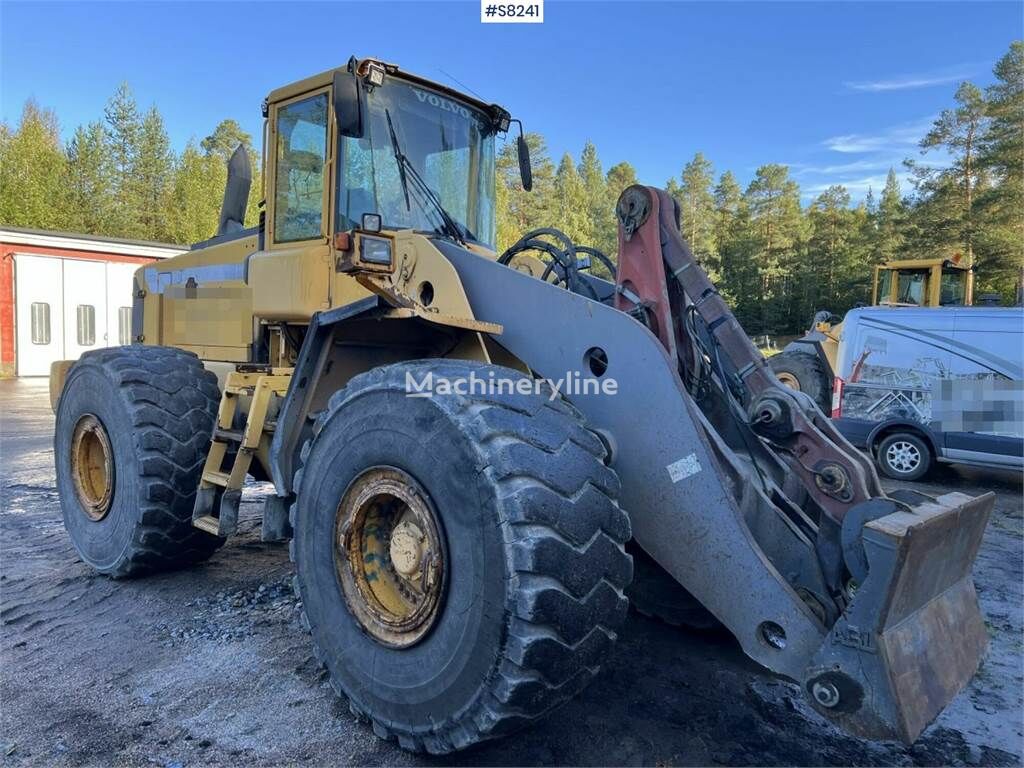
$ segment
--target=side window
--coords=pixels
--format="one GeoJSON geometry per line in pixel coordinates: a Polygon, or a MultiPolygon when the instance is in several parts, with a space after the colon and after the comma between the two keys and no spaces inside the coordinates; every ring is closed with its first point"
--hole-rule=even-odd
{"type": "Polygon", "coordinates": [[[319,94],[281,108],[277,112],[276,176],[274,236],[275,242],[289,242],[321,238],[324,184],[323,168],[327,155],[328,94],[319,94]]]}
{"type": "Polygon", "coordinates": [[[118,334],[119,344],[123,346],[131,345],[131,318],[132,308],[127,306],[123,306],[118,308],[118,334]]]}
{"type": "Polygon", "coordinates": [[[50,322],[50,304],[42,302],[35,302],[31,304],[31,343],[41,345],[48,345],[51,339],[50,322]]]}
{"type": "Polygon", "coordinates": [[[893,271],[886,269],[881,270],[878,285],[878,294],[875,301],[876,304],[887,304],[891,303],[891,295],[893,271]]]}
{"type": "Polygon", "coordinates": [[[77,342],[79,346],[93,346],[95,343],[95,308],[91,305],[77,305],[77,342]]]}

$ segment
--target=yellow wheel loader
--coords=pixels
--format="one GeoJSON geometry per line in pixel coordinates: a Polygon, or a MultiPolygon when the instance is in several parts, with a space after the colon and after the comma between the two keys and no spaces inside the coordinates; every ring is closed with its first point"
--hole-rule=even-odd
{"type": "MultiPolygon", "coordinates": [[[[578,692],[601,670],[632,595],[643,609],[679,623],[721,623],[764,668],[798,682],[813,707],[849,732],[870,738],[913,740],[975,673],[987,642],[970,573],[994,496],[885,494],[869,461],[850,446],[806,396],[780,385],[680,237],[677,205],[663,190],[632,186],[618,199],[618,263],[552,229],[530,233],[502,255],[495,252],[495,140],[515,124],[508,111],[374,60],[351,60],[348,65],[271,92],[264,105],[264,215],[256,229],[241,228],[250,177],[244,151],[232,158],[218,235],[182,255],[136,272],[131,346],[93,351],[53,369],[56,471],[65,525],[82,559],[106,575],[133,576],[208,559],[235,530],[246,476],[273,481],[261,513],[264,539],[289,540],[303,620],[335,688],[378,734],[410,750],[445,753],[523,728],[578,692]],[[615,277],[606,281],[587,271],[596,259],[615,277]]],[[[523,187],[530,188],[529,158],[518,126],[523,187]]]]}
{"type": "MultiPolygon", "coordinates": [[[[964,264],[959,254],[950,259],[942,258],[887,261],[874,267],[871,306],[902,307],[944,307],[971,306],[973,302],[974,272],[971,264],[964,264]]],[[[826,413],[831,412],[834,379],[844,321],[826,310],[816,313],[806,334],[787,345],[781,353],[771,357],[770,364],[778,379],[788,387],[805,392],[826,413]]]]}

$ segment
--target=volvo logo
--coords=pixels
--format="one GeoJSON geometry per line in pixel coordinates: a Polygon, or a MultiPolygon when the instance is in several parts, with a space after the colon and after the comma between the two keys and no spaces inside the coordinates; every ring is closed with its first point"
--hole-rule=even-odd
{"type": "Polygon", "coordinates": [[[455,101],[441,97],[435,94],[414,88],[412,89],[420,103],[427,103],[434,107],[443,111],[449,111],[467,118],[471,117],[469,110],[455,101]]]}

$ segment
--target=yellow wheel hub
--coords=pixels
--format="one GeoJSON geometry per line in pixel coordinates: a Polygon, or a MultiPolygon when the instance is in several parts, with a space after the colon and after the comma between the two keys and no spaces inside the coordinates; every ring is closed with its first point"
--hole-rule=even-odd
{"type": "Polygon", "coordinates": [[[91,414],[85,414],[78,421],[73,432],[71,444],[71,470],[78,498],[87,517],[93,521],[100,521],[107,515],[112,504],[114,488],[114,471],[113,452],[106,430],[97,417],[91,414]]]}
{"type": "Polygon", "coordinates": [[[395,647],[406,647],[420,641],[437,619],[444,586],[444,554],[438,519],[425,492],[417,482],[405,472],[391,467],[378,467],[366,471],[354,480],[345,493],[336,513],[335,532],[335,563],[343,596],[350,611],[368,633],[383,644],[395,647]]]}
{"type": "Polygon", "coordinates": [[[792,389],[799,391],[801,389],[799,381],[796,376],[788,372],[776,372],[775,374],[780,383],[792,389]]]}

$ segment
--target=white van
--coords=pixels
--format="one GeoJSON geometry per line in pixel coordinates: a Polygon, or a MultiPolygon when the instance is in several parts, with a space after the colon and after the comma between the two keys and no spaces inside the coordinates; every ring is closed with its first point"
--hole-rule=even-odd
{"type": "Polygon", "coordinates": [[[832,417],[845,437],[874,456],[884,475],[910,481],[924,475],[934,461],[1007,468],[1024,468],[1024,308],[873,308],[855,309],[847,313],[842,330],[833,388],[832,417]]]}

